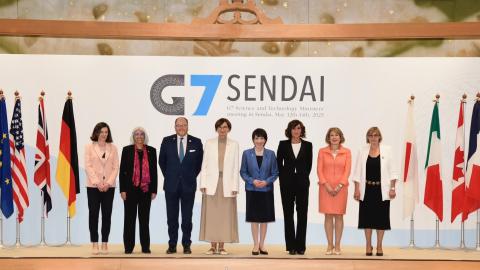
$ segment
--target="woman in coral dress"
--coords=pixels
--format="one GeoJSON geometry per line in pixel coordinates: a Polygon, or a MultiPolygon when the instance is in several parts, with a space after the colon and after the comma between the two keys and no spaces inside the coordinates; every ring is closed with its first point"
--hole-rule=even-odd
{"type": "Polygon", "coordinates": [[[342,131],[338,128],[333,127],[328,130],[325,140],[328,146],[320,149],[318,154],[317,165],[317,172],[319,180],[319,212],[325,214],[325,220],[324,225],[328,243],[326,255],[341,255],[340,243],[344,227],[343,216],[346,211],[346,207],[348,191],[348,180],[351,169],[351,151],[341,145],[345,140],[342,131]],[[335,232],[335,245],[333,244],[334,230],[335,232]]]}

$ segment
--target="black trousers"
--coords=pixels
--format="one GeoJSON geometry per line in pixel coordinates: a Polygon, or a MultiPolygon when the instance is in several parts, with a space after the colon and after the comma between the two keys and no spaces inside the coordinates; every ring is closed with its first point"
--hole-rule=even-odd
{"type": "Polygon", "coordinates": [[[102,229],[101,227],[102,242],[108,242],[111,225],[111,219],[113,203],[115,187],[110,188],[105,192],[100,192],[97,188],[87,187],[87,193],[89,213],[89,219],[90,241],[93,242],[99,242],[98,230],[99,214],[101,208],[102,218],[102,229]]]}
{"type": "Polygon", "coordinates": [[[151,193],[149,192],[143,193],[140,188],[136,188],[126,193],[126,199],[124,202],[124,208],[125,212],[124,217],[124,230],[123,234],[124,246],[126,252],[130,252],[133,251],[135,244],[136,218],[138,213],[139,226],[140,240],[142,251],[150,251],[149,219],[151,203],[151,193]]]}
{"type": "Polygon", "coordinates": [[[286,247],[287,251],[295,250],[296,251],[306,251],[306,241],[307,219],[308,211],[309,189],[309,181],[304,179],[293,179],[286,179],[289,183],[284,183],[280,182],[281,195],[284,218],[284,228],[286,247]],[[297,213],[297,223],[296,230],[295,232],[294,213],[295,208],[297,213]]]}
{"type": "Polygon", "coordinates": [[[182,245],[189,245],[192,243],[191,238],[191,233],[193,225],[192,222],[192,218],[193,208],[194,204],[195,192],[183,192],[181,183],[179,184],[176,192],[169,192],[165,191],[166,206],[167,214],[167,219],[169,239],[169,245],[176,245],[178,241],[178,237],[179,221],[178,222],[180,206],[181,210],[182,221],[181,225],[182,233],[182,245]]]}

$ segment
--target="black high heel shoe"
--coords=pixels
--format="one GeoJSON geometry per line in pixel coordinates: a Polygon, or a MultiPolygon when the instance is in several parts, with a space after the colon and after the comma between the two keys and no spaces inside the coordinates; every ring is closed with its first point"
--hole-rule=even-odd
{"type": "Polygon", "coordinates": [[[260,249],[259,248],[259,253],[262,255],[268,255],[268,251],[260,249]]]}
{"type": "Polygon", "coordinates": [[[366,256],[372,256],[373,254],[373,247],[369,250],[371,251],[366,252],[366,256]]]}

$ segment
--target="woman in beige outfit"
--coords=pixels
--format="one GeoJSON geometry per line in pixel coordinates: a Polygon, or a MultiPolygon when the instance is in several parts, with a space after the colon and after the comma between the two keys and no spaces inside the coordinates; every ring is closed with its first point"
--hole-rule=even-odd
{"type": "Polygon", "coordinates": [[[225,242],[232,243],[238,243],[238,230],[236,196],[239,188],[239,148],[238,143],[227,138],[227,136],[231,129],[231,124],[228,119],[222,118],[215,122],[215,128],[219,137],[208,140],[205,145],[202,167],[200,174],[200,189],[203,195],[202,200],[200,235],[199,240],[211,242],[211,248],[205,253],[209,255],[214,254],[228,255],[223,245],[225,242]]]}

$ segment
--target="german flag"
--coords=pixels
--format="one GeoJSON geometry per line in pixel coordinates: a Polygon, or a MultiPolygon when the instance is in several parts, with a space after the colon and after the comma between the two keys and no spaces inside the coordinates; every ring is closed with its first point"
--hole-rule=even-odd
{"type": "Polygon", "coordinates": [[[78,163],[77,144],[75,124],[73,109],[73,104],[71,96],[71,92],[65,103],[62,117],[59,152],[58,156],[56,176],[57,181],[68,201],[68,205],[69,217],[74,217],[76,211],[75,207],[76,195],[80,193],[79,182],[79,170],[78,163]]]}

